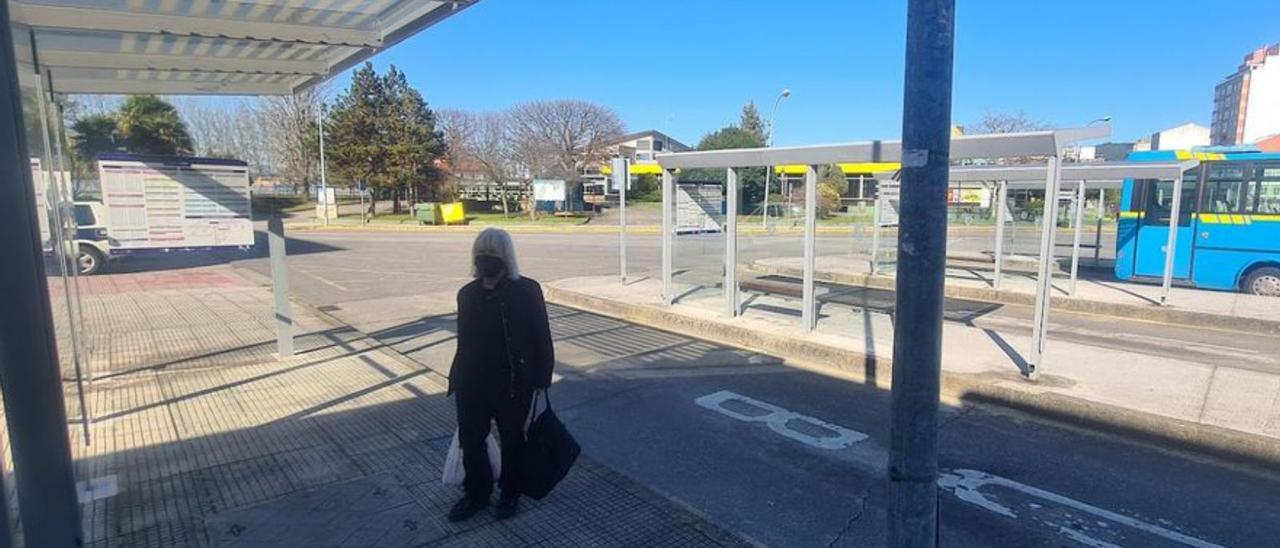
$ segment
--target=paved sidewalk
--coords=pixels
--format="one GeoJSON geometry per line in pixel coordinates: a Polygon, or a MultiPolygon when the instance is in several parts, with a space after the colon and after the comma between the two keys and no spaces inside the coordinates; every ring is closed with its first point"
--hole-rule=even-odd
{"type": "MultiPolygon", "coordinates": [[[[1038,383],[1024,380],[1020,374],[1023,357],[1031,345],[1030,337],[948,322],[944,323],[944,392],[951,398],[995,401],[1082,422],[1101,423],[1133,432],[1259,458],[1280,460],[1280,345],[1272,367],[1244,367],[1231,363],[1205,364],[1054,340],[1051,333],[1048,352],[1038,383]]],[[[882,388],[889,388],[894,329],[892,318],[869,307],[823,306],[818,331],[807,334],[800,329],[797,300],[755,295],[741,317],[732,320],[725,315],[723,300],[718,288],[692,293],[670,308],[660,303],[661,282],[647,279],[623,286],[614,276],[566,279],[548,284],[548,300],[782,357],[799,364],[834,369],[882,388]]]]}
{"type": "MultiPolygon", "coordinates": [[[[1184,323],[1280,334],[1280,299],[1238,293],[1171,287],[1168,307],[1159,305],[1162,288],[1157,284],[1128,283],[1117,281],[1110,275],[1093,276],[1082,273],[1078,280],[1076,296],[1069,296],[1069,280],[1063,274],[1054,278],[1054,307],[1083,312],[1113,315],[1174,323],[1184,323]]],[[[1036,274],[1025,272],[1025,260],[1007,263],[1000,290],[993,289],[993,274],[990,266],[985,269],[950,267],[947,272],[948,293],[952,296],[1021,304],[1034,303],[1036,274]]],[[[892,287],[894,279],[893,271],[880,275],[870,275],[870,258],[848,255],[816,257],[817,278],[821,280],[877,287],[892,287]]],[[[799,277],[803,275],[803,257],[782,257],[762,260],[747,265],[747,270],[799,277]]]]}
{"type": "MultiPolygon", "coordinates": [[[[392,354],[365,335],[294,304],[294,318],[300,334],[295,357],[276,359],[271,292],[224,266],[149,274],[121,274],[86,278],[84,301],[90,358],[97,375],[88,395],[93,418],[91,445],[83,445],[79,423],[70,425],[77,477],[82,482],[83,526],[89,547],[283,546],[743,546],[745,542],[592,460],[588,450],[562,485],[543,502],[525,500],[518,518],[499,524],[486,514],[462,525],[447,524],[443,514],[461,493],[440,483],[440,469],[454,425],[452,401],[445,398],[441,376],[392,354]]],[[[68,408],[75,409],[75,384],[66,383],[68,408]]]]}

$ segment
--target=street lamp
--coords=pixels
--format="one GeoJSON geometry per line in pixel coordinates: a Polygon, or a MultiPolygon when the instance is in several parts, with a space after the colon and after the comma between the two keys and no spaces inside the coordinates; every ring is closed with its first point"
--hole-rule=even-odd
{"type": "MultiPolygon", "coordinates": [[[[778,108],[782,100],[790,96],[791,92],[789,88],[784,88],[777,97],[773,106],[769,120],[768,125],[769,130],[766,145],[768,147],[772,147],[774,131],[774,125],[778,108]]],[[[768,225],[768,202],[771,174],[773,170],[773,166],[767,166],[763,205],[762,223],[762,227],[767,229],[768,225]]]]}

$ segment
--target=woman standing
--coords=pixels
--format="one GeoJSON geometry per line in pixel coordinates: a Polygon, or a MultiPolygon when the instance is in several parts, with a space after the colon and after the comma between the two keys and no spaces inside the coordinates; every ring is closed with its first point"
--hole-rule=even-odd
{"type": "Polygon", "coordinates": [[[464,521],[489,505],[493,482],[485,441],[489,434],[491,420],[497,424],[502,456],[500,484],[501,493],[495,513],[498,520],[510,519],[516,512],[519,498],[517,465],[524,440],[524,425],[535,390],[546,389],[551,383],[554,355],[546,307],[540,284],[519,274],[512,239],[506,231],[490,227],[479,234],[473,243],[473,279],[460,290],[457,297],[457,350],[450,371],[449,394],[456,393],[458,432],[465,474],[464,497],[448,512],[450,521],[464,521]]]}

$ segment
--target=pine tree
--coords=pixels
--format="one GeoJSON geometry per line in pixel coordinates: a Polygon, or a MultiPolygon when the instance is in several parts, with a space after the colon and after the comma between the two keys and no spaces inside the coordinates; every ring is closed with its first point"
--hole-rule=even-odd
{"type": "Polygon", "coordinates": [[[356,183],[364,180],[372,189],[388,189],[392,191],[395,211],[400,211],[400,190],[419,190],[436,181],[434,161],[445,152],[443,137],[435,127],[435,117],[418,91],[409,86],[403,72],[392,66],[385,76],[379,76],[369,62],[354,72],[350,86],[336,101],[326,132],[326,151],[336,177],[356,183]]]}
{"type": "Polygon", "coordinates": [[[743,106],[739,124],[739,128],[748,133],[756,136],[761,143],[766,143],[768,140],[768,130],[761,118],[757,109],[752,101],[749,101],[743,106]]]}

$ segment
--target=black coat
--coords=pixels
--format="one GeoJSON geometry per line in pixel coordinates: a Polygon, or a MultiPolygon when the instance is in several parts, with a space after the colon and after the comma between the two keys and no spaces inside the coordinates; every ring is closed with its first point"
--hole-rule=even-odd
{"type": "MultiPolygon", "coordinates": [[[[495,288],[500,293],[507,352],[513,372],[513,388],[518,389],[543,388],[550,387],[555,360],[547,310],[540,284],[531,279],[523,277],[515,280],[506,279],[495,288]]],[[[501,344],[505,341],[480,340],[469,336],[468,326],[473,324],[484,309],[485,290],[480,279],[475,279],[459,290],[457,297],[457,349],[450,369],[448,394],[461,387],[454,383],[468,377],[460,371],[487,366],[468,361],[468,355],[476,355],[479,345],[501,344]]]]}

